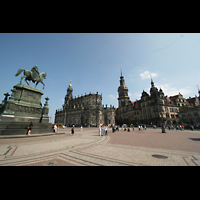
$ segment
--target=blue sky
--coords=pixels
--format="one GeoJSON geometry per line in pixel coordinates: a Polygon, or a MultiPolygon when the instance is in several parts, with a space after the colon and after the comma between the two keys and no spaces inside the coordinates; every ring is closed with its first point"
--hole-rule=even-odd
{"type": "MultiPolygon", "coordinates": [[[[45,86],[44,94],[42,98],[42,104],[45,104],[45,97],[49,96],[50,117],[54,118],[55,110],[61,108],[65,97],[70,80],[72,80],[73,90],[73,95],[76,96],[87,93],[96,93],[97,91],[103,95],[103,104],[113,105],[118,108],[118,103],[117,99],[118,95],[117,90],[119,85],[120,73],[120,66],[122,66],[123,75],[125,78],[125,83],[129,90],[130,99],[133,101],[140,98],[143,89],[149,93],[150,85],[150,75],[151,73],[156,86],[162,88],[165,94],[169,96],[178,94],[179,91],[186,99],[190,96],[198,95],[196,85],[200,85],[199,77],[200,71],[200,34],[188,33],[89,33],[0,33],[0,67],[1,71],[0,76],[0,100],[4,99],[4,93],[9,92],[11,95],[11,90],[14,85],[18,84],[22,75],[15,77],[15,74],[19,68],[30,69],[37,64],[40,72],[47,72],[47,78],[44,82],[45,86]]],[[[42,84],[38,84],[38,88],[42,90],[42,84]]],[[[30,86],[35,86],[31,82],[30,86]]]]}

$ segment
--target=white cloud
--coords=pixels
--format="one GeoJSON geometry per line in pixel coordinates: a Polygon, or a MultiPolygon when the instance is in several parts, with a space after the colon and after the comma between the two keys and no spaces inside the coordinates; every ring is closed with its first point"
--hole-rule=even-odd
{"type": "Polygon", "coordinates": [[[179,89],[179,90],[182,95],[186,95],[191,93],[192,91],[190,89],[182,88],[184,89],[179,89]]]}
{"type": "Polygon", "coordinates": [[[118,97],[114,95],[110,94],[109,97],[111,100],[116,100],[118,97]]]}
{"type": "Polygon", "coordinates": [[[143,92],[135,92],[134,95],[135,99],[138,99],[138,101],[141,97],[141,93],[143,92]]]}
{"type": "Polygon", "coordinates": [[[178,89],[175,87],[171,87],[171,84],[167,84],[169,83],[162,85],[158,85],[157,88],[160,89],[160,87],[163,91],[165,95],[172,96],[179,94],[179,91],[183,96],[191,93],[192,92],[190,88],[191,87],[182,88],[178,89]]]}
{"type": "Polygon", "coordinates": [[[141,78],[143,79],[147,79],[151,77],[151,76],[154,77],[155,77],[159,74],[155,73],[152,73],[148,71],[144,71],[146,72],[140,74],[141,78]]]}
{"type": "Polygon", "coordinates": [[[132,93],[128,93],[129,96],[131,101],[135,101],[137,98],[139,100],[141,97],[141,92],[137,92],[139,91],[132,93]]]}

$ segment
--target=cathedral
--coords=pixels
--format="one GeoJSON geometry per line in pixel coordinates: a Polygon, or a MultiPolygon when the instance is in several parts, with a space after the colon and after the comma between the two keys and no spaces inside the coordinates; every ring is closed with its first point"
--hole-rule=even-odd
{"type": "Polygon", "coordinates": [[[182,94],[179,93],[178,95],[167,97],[161,88],[159,89],[155,86],[154,82],[151,77],[151,83],[150,94],[143,90],[140,100],[131,101],[128,95],[128,88],[125,84],[125,80],[121,72],[120,82],[120,86],[118,88],[118,107],[116,110],[116,124],[120,125],[125,124],[130,125],[132,124],[136,126],[139,124],[153,125],[160,126],[163,122],[166,126],[169,125],[173,125],[188,122],[189,121],[190,123],[194,121],[197,123],[200,123],[200,115],[196,112],[194,114],[196,119],[192,120],[192,114],[187,114],[191,117],[187,121],[185,112],[189,109],[184,108],[193,108],[194,111],[200,110],[200,91],[199,93],[199,97],[195,96],[194,98],[185,99],[182,94]],[[179,111],[181,112],[179,117],[179,111]]]}
{"type": "Polygon", "coordinates": [[[56,110],[55,117],[55,123],[62,124],[68,127],[74,125],[78,127],[82,126],[85,127],[98,127],[101,125],[106,125],[110,126],[115,124],[115,110],[114,106],[107,107],[107,104],[106,107],[102,106],[102,94],[100,95],[99,96],[98,92],[95,94],[87,94],[76,97],[73,96],[73,90],[72,86],[71,81],[70,81],[65,98],[64,104],[62,109],[58,110],[56,110]]]}

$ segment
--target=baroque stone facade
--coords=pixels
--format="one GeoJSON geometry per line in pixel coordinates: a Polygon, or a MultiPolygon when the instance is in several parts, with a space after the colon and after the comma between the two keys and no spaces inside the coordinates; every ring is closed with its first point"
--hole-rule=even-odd
{"type": "Polygon", "coordinates": [[[107,104],[106,107],[102,106],[102,94],[100,95],[99,96],[98,92],[95,94],[87,94],[76,97],[75,96],[74,98],[72,94],[73,90],[71,81],[67,90],[67,93],[65,97],[65,101],[62,109],[58,110],[56,110],[55,117],[55,123],[62,123],[63,125],[70,126],[74,125],[76,126],[93,127],[97,127],[104,124],[109,126],[115,124],[115,110],[114,106],[107,107],[107,104]]]}
{"type": "Polygon", "coordinates": [[[200,122],[200,115],[195,109],[199,108],[199,104],[200,94],[198,99],[197,97],[193,98],[185,99],[182,94],[179,93],[178,95],[168,97],[164,95],[163,89],[158,90],[155,86],[153,81],[151,78],[151,83],[150,94],[149,94],[143,90],[140,100],[131,101],[128,95],[128,88],[125,84],[124,78],[121,73],[120,81],[120,85],[118,89],[119,98],[118,99],[118,107],[116,110],[116,124],[123,125],[121,124],[126,124],[130,125],[131,124],[136,125],[140,124],[153,125],[161,126],[162,122],[166,125],[179,124],[187,121],[185,116],[187,115],[191,116],[196,115],[194,121],[190,116],[190,122],[200,122]],[[193,114],[189,113],[185,113],[193,110],[194,112],[193,114]],[[183,110],[180,113],[181,115],[179,116],[179,110],[183,110]],[[183,108],[193,108],[189,110],[183,108]],[[180,119],[181,116],[181,121],[180,119]]]}
{"type": "Polygon", "coordinates": [[[179,118],[181,123],[189,126],[190,125],[194,125],[195,129],[196,127],[200,127],[200,92],[198,89],[199,97],[196,96],[192,98],[187,99],[187,104],[180,109],[179,114],[179,118]]]}

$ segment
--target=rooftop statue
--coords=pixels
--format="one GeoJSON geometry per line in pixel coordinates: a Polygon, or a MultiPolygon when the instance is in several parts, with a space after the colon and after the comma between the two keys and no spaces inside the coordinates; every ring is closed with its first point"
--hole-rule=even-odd
{"type": "Polygon", "coordinates": [[[24,76],[21,77],[20,84],[22,84],[22,81],[25,77],[25,81],[29,86],[29,82],[28,84],[27,79],[28,81],[32,81],[34,83],[36,82],[35,88],[38,84],[38,83],[42,83],[43,85],[43,90],[45,86],[45,84],[43,82],[43,78],[46,79],[47,74],[43,72],[39,73],[38,70],[38,66],[36,65],[30,70],[26,70],[22,68],[21,67],[15,75],[16,76],[17,76],[23,72],[24,72],[24,76]]]}

